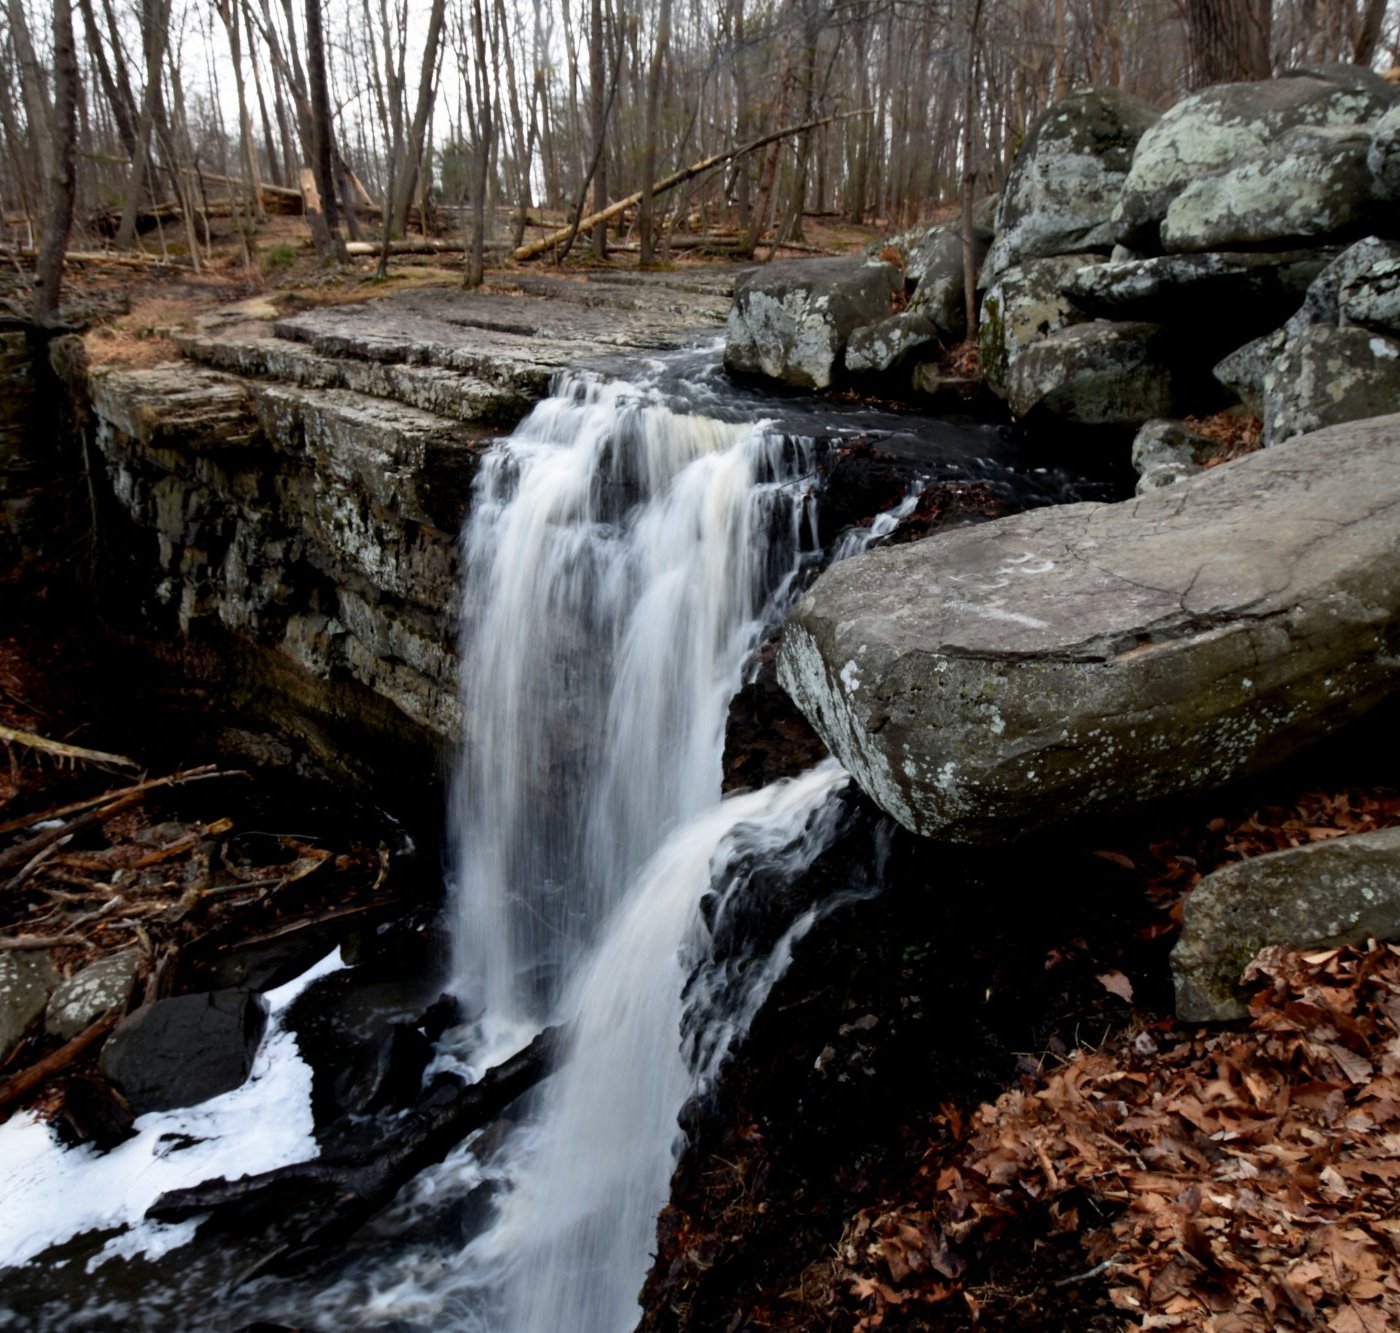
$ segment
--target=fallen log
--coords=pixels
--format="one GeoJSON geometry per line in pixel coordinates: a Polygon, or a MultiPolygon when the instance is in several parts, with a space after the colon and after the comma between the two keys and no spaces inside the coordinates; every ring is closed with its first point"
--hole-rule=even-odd
{"type": "Polygon", "coordinates": [[[442,1160],[466,1136],[495,1118],[548,1072],[562,1038],[559,1027],[542,1031],[528,1046],[471,1085],[448,1073],[434,1080],[413,1110],[397,1121],[383,1139],[371,1147],[294,1164],[230,1182],[221,1178],[161,1195],[146,1212],[148,1219],[176,1223],[208,1212],[200,1232],[244,1236],[270,1243],[266,1253],[239,1278],[242,1282],[267,1273],[291,1274],[327,1257],[423,1169],[442,1160]]]}
{"type": "MultiPolygon", "coordinates": [[[[803,124],[780,129],[736,148],[700,160],[656,182],[652,188],[653,197],[671,190],[688,181],[779,140],[848,118],[871,114],[868,108],[850,112],[839,113],[803,124]]],[[[511,257],[518,262],[528,261],[563,243],[576,235],[586,234],[599,224],[609,221],[640,202],[644,192],[638,191],[578,221],[576,225],[565,226],[540,239],[517,248],[511,257]]]]}
{"type": "Polygon", "coordinates": [[[58,1074],[69,1068],[91,1047],[113,1029],[121,1016],[120,1011],[114,1009],[99,1019],[60,1048],[22,1071],[0,1085],[0,1117],[7,1115],[9,1111],[58,1074]]]}

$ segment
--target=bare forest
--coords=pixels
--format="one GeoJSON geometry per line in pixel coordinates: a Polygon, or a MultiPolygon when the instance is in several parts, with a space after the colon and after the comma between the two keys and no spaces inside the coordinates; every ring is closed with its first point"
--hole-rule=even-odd
{"type": "Polygon", "coordinates": [[[0,9],[0,244],[9,263],[36,267],[36,318],[54,319],[64,252],[100,251],[198,268],[210,257],[212,218],[252,265],[268,213],[305,214],[308,234],[325,260],[435,245],[465,251],[467,281],[479,281],[487,258],[620,250],[646,264],[701,244],[742,256],[803,242],[804,221],[822,215],[899,230],[958,198],[992,189],[1031,122],[1053,99],[1083,84],[1118,85],[1162,106],[1202,84],[1339,59],[1385,68],[1400,59],[1400,14],[1384,0],[799,0],[208,0],[4,0],[0,9]]]}

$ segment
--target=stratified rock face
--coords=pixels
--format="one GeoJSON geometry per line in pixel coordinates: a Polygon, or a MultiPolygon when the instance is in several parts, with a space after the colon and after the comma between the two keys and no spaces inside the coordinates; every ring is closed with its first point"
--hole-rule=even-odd
{"type": "Polygon", "coordinates": [[[1272,853],[1222,867],[1202,879],[1186,900],[1183,930],[1171,956],[1178,1016],[1186,1022],[1225,1021],[1246,1016],[1240,976],[1256,953],[1267,944],[1320,947],[1400,938],[1400,829],[1393,828],[1348,836],[1272,853]]]}
{"type": "Polygon", "coordinates": [[[1121,809],[1174,793],[1208,788],[1267,766],[1361,713],[1400,687],[1395,626],[1400,607],[1400,415],[1324,430],[1129,502],[1039,510],[846,561],[821,576],[784,629],[779,661],[780,680],[843,764],[880,806],[915,833],[951,841],[993,843],[1082,814],[1121,809]]]}
{"type": "Polygon", "coordinates": [[[144,1006],[124,1020],[104,1046],[99,1060],[103,1074],[120,1090],[135,1114],[193,1105],[240,1086],[247,1078],[266,1023],[266,1009],[259,995],[243,991],[220,991],[183,995],[144,1006]]]}
{"type": "Polygon", "coordinates": [[[1007,403],[1014,417],[1046,416],[1065,422],[1082,425],[1135,425],[1173,411],[1176,396],[1170,359],[1164,352],[1162,326],[1146,323],[1123,323],[1098,320],[1058,330],[1025,348],[1017,358],[1008,376],[1007,403]]]}
{"type": "Polygon", "coordinates": [[[854,330],[887,318],[904,283],[900,271],[891,264],[854,259],[833,259],[774,264],[744,275],[737,283],[726,334],[725,367],[735,374],[766,377],[796,388],[826,388],[842,375],[847,344],[854,330]]]}
{"type": "Polygon", "coordinates": [[[1311,76],[1215,86],[1183,99],[1142,135],[1113,215],[1114,237],[1123,245],[1148,254],[1161,252],[1160,226],[1174,200],[1194,181],[1226,172],[1242,160],[1266,148],[1286,131],[1301,126],[1351,126],[1376,122],[1388,108],[1390,102],[1367,86],[1344,86],[1343,82],[1311,76]]]}
{"type": "Polygon", "coordinates": [[[1365,229],[1375,212],[1366,157],[1370,141],[1369,130],[1361,126],[1303,127],[1286,132],[1273,143],[1220,174],[1206,176],[1188,183],[1170,203],[1161,226],[1161,242],[1168,252],[1205,251],[1279,243],[1283,241],[1354,235],[1365,229]]]}
{"type": "Polygon", "coordinates": [[[1159,118],[1159,113],[1147,103],[1117,89],[1088,89],[1057,101],[1031,128],[1010,169],[1002,195],[997,221],[997,236],[986,264],[989,279],[1025,260],[1053,255],[1111,249],[1113,242],[1111,216],[1140,138],[1159,118]]]}

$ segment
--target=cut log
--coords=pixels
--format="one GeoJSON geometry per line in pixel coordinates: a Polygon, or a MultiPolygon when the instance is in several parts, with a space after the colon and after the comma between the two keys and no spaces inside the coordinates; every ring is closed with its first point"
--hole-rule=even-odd
{"type": "Polygon", "coordinates": [[[200,1230],[266,1240],[269,1249],[240,1279],[246,1281],[266,1273],[291,1274],[329,1255],[423,1169],[442,1160],[468,1134],[490,1122],[548,1072],[563,1035],[558,1027],[541,1032],[528,1046],[469,1086],[454,1075],[439,1075],[412,1111],[395,1123],[386,1137],[372,1147],[295,1164],[231,1182],[221,1178],[164,1194],[146,1211],[148,1219],[175,1223],[208,1212],[200,1230]]]}
{"type": "MultiPolygon", "coordinates": [[[[652,192],[654,197],[778,140],[811,130],[840,120],[871,114],[869,108],[833,115],[803,124],[784,128],[726,152],[701,159],[655,183],[652,192]]],[[[575,234],[582,235],[637,205],[643,196],[640,190],[578,221],[578,225],[561,227],[542,238],[517,248],[511,257],[518,262],[528,261],[563,243],[575,234]]]]}

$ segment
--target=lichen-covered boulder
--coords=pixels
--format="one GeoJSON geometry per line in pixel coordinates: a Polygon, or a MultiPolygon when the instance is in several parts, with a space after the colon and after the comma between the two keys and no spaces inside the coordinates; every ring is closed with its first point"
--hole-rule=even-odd
{"type": "Polygon", "coordinates": [[[1263,426],[1265,444],[1271,446],[1301,434],[1323,427],[1393,412],[1400,403],[1400,340],[1364,329],[1315,326],[1290,339],[1264,376],[1263,426]]]}
{"type": "Polygon", "coordinates": [[[1367,164],[1372,176],[1373,190],[1378,198],[1390,202],[1400,201],[1400,105],[1390,108],[1376,123],[1367,155],[1367,164]]]}
{"type": "Polygon", "coordinates": [[[1059,329],[1086,320],[1062,290],[1063,280],[1070,274],[1101,261],[1089,256],[1069,255],[1033,260],[1004,271],[984,295],[979,316],[979,362],[988,387],[1001,399],[1007,396],[1009,379],[1016,362],[1025,349],[1059,329]]]}
{"type": "Polygon", "coordinates": [[[1160,231],[1162,246],[1169,252],[1204,251],[1355,234],[1367,227],[1374,213],[1370,173],[1366,163],[1370,132],[1359,126],[1298,127],[1281,135],[1275,142],[1219,174],[1206,175],[1187,184],[1169,204],[1160,231]]]}
{"type": "Polygon", "coordinates": [[[1165,347],[1163,327],[1152,323],[1097,320],[1060,329],[1023,349],[1008,376],[1006,401],[1013,415],[1021,419],[1034,415],[1080,425],[1135,425],[1172,412],[1177,398],[1171,359],[1165,347]]]}
{"type": "Polygon", "coordinates": [[[1379,260],[1347,281],[1339,291],[1339,315],[1342,326],[1359,326],[1400,336],[1400,257],[1379,260]]]}
{"type": "Polygon", "coordinates": [[[91,963],[60,983],[49,1000],[45,1015],[45,1027],[50,1034],[65,1040],[72,1038],[111,1010],[126,1004],[139,962],[139,950],[129,948],[91,963]]]}
{"type": "Polygon", "coordinates": [[[1233,1020],[1247,1016],[1241,977],[1252,958],[1267,944],[1286,944],[1301,948],[1324,947],[1400,938],[1400,828],[1389,828],[1290,848],[1221,867],[1202,879],[1186,899],[1183,929],[1171,959],[1178,1017],[1189,1022],[1233,1020]]]}
{"type": "Polygon", "coordinates": [[[852,375],[881,374],[921,352],[942,347],[939,326],[920,311],[908,310],[855,330],[850,336],[846,349],[845,368],[852,375]]]}
{"type": "Polygon", "coordinates": [[[1080,815],[1125,810],[1156,798],[1210,788],[1268,767],[1361,714],[1400,688],[1393,629],[1400,612],[1400,415],[1340,426],[1240,458],[1208,473],[1125,503],[1054,506],[855,557],[824,572],[790,617],[779,648],[779,680],[865,793],[916,834],[953,841],[995,844],[1080,815]]]}
{"type": "Polygon", "coordinates": [[[1235,394],[1252,414],[1262,418],[1264,407],[1265,381],[1276,359],[1287,344],[1287,330],[1279,328],[1238,348],[1222,359],[1213,369],[1214,377],[1231,392],[1235,394]]]}
{"type": "MultiPolygon", "coordinates": [[[[909,302],[909,310],[931,321],[946,344],[961,341],[966,335],[966,297],[963,243],[960,223],[946,223],[929,230],[917,256],[919,277],[909,302]]],[[[975,232],[973,239],[973,260],[975,272],[983,264],[991,238],[988,232],[975,232]]]]}
{"type": "Polygon", "coordinates": [[[0,954],[0,1060],[4,1060],[24,1036],[27,1029],[44,1011],[50,995],[58,981],[58,976],[47,953],[42,951],[7,951],[0,954]]]}
{"type": "Polygon", "coordinates": [[[903,289],[903,275],[893,264],[855,259],[807,260],[776,264],[749,272],[738,280],[727,328],[724,363],[734,374],[764,377],[797,388],[826,388],[843,374],[845,349],[853,330],[889,317],[903,289]]]}
{"type": "Polygon", "coordinates": [[[1219,452],[1219,446],[1213,441],[1192,430],[1182,422],[1168,419],[1154,419],[1145,423],[1134,438],[1131,450],[1131,464],[1140,477],[1137,488],[1139,495],[1172,484],[1203,471],[1204,461],[1219,452]]]}
{"type": "Polygon", "coordinates": [[[1148,255],[1161,252],[1159,228],[1173,200],[1195,180],[1227,171],[1243,158],[1267,147],[1286,131],[1299,126],[1356,125],[1377,121],[1391,104],[1385,97],[1367,87],[1348,87],[1331,78],[1304,76],[1249,83],[1216,85],[1184,98],[1161,117],[1140,139],[1113,215],[1114,238],[1123,245],[1148,255]]]}
{"type": "Polygon", "coordinates": [[[1113,243],[1111,216],[1140,138],[1159,119],[1159,112],[1144,101],[1115,88],[1090,88],[1054,103],[1033,125],[1012,164],[1001,197],[995,241],[985,264],[989,279],[1025,260],[1067,253],[1109,251],[1113,243]]]}

